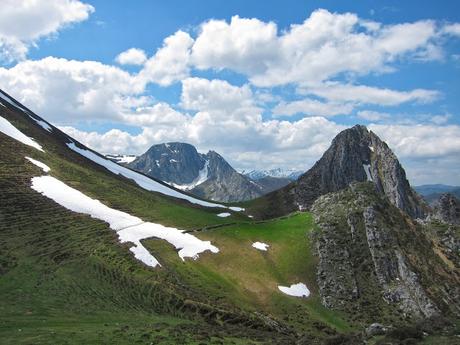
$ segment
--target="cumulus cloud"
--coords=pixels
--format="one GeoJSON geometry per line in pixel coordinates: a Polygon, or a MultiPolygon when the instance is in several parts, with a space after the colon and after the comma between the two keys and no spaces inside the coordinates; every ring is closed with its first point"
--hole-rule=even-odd
{"type": "Polygon", "coordinates": [[[94,7],[77,0],[65,0],[45,1],[47,0],[26,1],[4,0],[1,5],[0,18],[0,60],[8,63],[25,58],[30,46],[34,45],[39,39],[55,34],[64,27],[68,25],[86,20],[93,11],[94,13],[94,7]]]}
{"type": "Polygon", "coordinates": [[[142,65],[147,59],[145,52],[143,50],[136,48],[131,48],[121,53],[117,56],[115,60],[120,64],[123,65],[142,65]]]}
{"type": "Polygon", "coordinates": [[[273,86],[294,83],[315,83],[330,79],[342,73],[366,74],[372,72],[383,72],[391,69],[390,64],[399,58],[410,55],[437,58],[433,53],[437,32],[436,23],[432,21],[422,21],[392,25],[383,25],[379,23],[362,20],[352,13],[338,14],[321,9],[315,11],[301,24],[292,24],[287,31],[279,33],[276,24],[272,22],[263,22],[257,19],[247,19],[234,16],[229,23],[222,20],[212,20],[203,24],[192,48],[192,63],[199,69],[230,69],[247,75],[253,84],[259,86],[273,86]]]}
{"type": "Polygon", "coordinates": [[[275,116],[280,116],[284,115],[288,116],[298,114],[303,114],[309,116],[325,116],[346,115],[351,113],[353,109],[353,105],[349,103],[327,103],[312,99],[305,99],[297,101],[289,102],[281,102],[274,107],[272,111],[275,116]]]}
{"type": "Polygon", "coordinates": [[[316,86],[306,87],[300,87],[297,91],[301,94],[313,94],[331,101],[340,102],[354,102],[364,104],[373,104],[385,106],[396,106],[406,102],[429,103],[434,101],[440,97],[440,93],[436,90],[418,89],[407,91],[400,91],[384,88],[380,88],[362,85],[346,84],[335,82],[327,82],[316,86]]]}
{"type": "Polygon", "coordinates": [[[93,61],[78,61],[52,57],[49,57],[35,61],[26,60],[10,68],[0,68],[0,77],[3,89],[9,93],[39,114],[43,114],[48,120],[59,123],[70,123],[81,120],[116,119],[120,114],[121,107],[132,106],[141,106],[146,100],[136,96],[143,91],[144,85],[128,73],[116,67],[93,61]]]}
{"type": "Polygon", "coordinates": [[[453,23],[455,24],[451,24],[447,25],[442,29],[443,33],[456,36],[460,36],[460,23],[453,23]]]}
{"type": "Polygon", "coordinates": [[[154,82],[160,85],[165,86],[171,85],[174,82],[180,81],[189,75],[189,69],[190,49],[194,41],[189,34],[183,31],[177,31],[175,34],[166,38],[163,43],[163,47],[158,50],[154,56],[147,60],[143,69],[140,73],[140,78],[144,79],[147,82],[154,82]]]}

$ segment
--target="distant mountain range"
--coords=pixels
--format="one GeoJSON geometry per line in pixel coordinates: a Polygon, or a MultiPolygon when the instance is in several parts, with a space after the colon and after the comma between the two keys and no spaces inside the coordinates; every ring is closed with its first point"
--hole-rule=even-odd
{"type": "Polygon", "coordinates": [[[296,180],[300,175],[305,172],[297,170],[292,169],[288,169],[276,168],[277,169],[261,170],[241,170],[240,173],[254,180],[259,180],[266,177],[282,178],[286,178],[292,181],[296,180]]]}
{"type": "Polygon", "coordinates": [[[431,203],[439,199],[442,194],[449,193],[460,199],[460,186],[453,186],[441,184],[428,184],[426,185],[415,186],[414,188],[427,202],[431,203]]]}
{"type": "MultiPolygon", "coordinates": [[[[293,179],[282,176],[282,169],[272,170],[281,177],[274,177],[268,173],[253,174],[256,178],[238,172],[220,155],[214,151],[210,151],[206,154],[200,153],[191,144],[176,142],[153,145],[143,154],[131,160],[132,156],[113,155],[108,157],[131,168],[147,175],[161,180],[176,188],[207,199],[224,202],[242,201],[256,198],[290,183],[293,179]]],[[[292,171],[288,174],[293,175],[292,171]]]]}

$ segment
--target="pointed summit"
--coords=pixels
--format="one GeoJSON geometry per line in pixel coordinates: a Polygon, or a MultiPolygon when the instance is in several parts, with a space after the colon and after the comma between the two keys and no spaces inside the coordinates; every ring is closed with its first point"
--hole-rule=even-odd
{"type": "Polygon", "coordinates": [[[304,210],[309,209],[313,203],[319,196],[346,188],[353,182],[363,182],[368,181],[373,182],[378,192],[386,195],[392,204],[404,211],[413,218],[423,217],[425,213],[423,203],[410,186],[405,173],[397,158],[388,146],[375,134],[362,125],[357,125],[339,133],[333,140],[329,148],[310,170],[304,174],[295,182],[280,190],[265,196],[270,204],[278,205],[276,209],[277,214],[263,215],[264,216],[276,216],[297,210],[304,210]]]}

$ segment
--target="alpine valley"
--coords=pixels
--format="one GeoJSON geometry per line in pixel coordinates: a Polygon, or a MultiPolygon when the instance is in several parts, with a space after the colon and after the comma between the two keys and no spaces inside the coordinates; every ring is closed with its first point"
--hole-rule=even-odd
{"type": "Polygon", "coordinates": [[[339,133],[321,158],[307,172],[257,171],[238,173],[217,152],[199,153],[192,145],[175,142],[155,145],[138,157],[99,154],[63,132],[5,93],[0,92],[0,343],[8,344],[458,344],[460,305],[460,202],[453,194],[442,193],[428,203],[409,184],[404,169],[389,146],[364,126],[356,125],[339,133]]]}

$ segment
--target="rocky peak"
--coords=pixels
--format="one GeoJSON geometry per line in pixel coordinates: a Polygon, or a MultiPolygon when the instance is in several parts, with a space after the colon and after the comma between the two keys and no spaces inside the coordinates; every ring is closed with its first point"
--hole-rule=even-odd
{"type": "Polygon", "coordinates": [[[449,224],[460,225],[460,201],[453,195],[449,193],[443,193],[439,198],[433,206],[433,217],[444,222],[449,224]]]}
{"type": "Polygon", "coordinates": [[[407,181],[405,172],[392,150],[379,137],[362,125],[357,125],[339,133],[333,140],[331,145],[319,161],[294,184],[290,187],[290,191],[297,206],[302,209],[308,209],[318,197],[324,194],[337,191],[346,188],[350,183],[368,181],[373,182],[379,192],[386,195],[392,204],[404,211],[412,217],[417,218],[423,217],[425,213],[424,205],[421,199],[412,189],[407,181]]]}
{"type": "Polygon", "coordinates": [[[129,167],[142,172],[166,182],[181,185],[189,184],[193,182],[205,166],[206,160],[204,156],[199,154],[194,146],[186,143],[173,142],[151,146],[145,153],[129,164],[129,167]]]}

